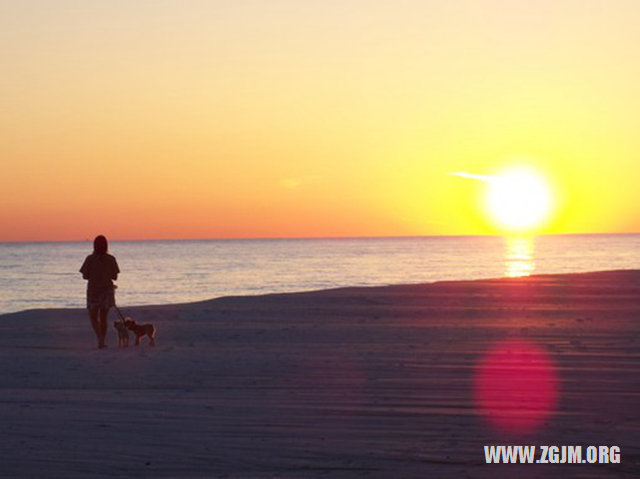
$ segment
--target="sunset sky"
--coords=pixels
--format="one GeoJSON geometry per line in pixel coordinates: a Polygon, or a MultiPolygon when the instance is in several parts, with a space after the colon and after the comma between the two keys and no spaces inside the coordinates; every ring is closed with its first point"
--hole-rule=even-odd
{"type": "Polygon", "coordinates": [[[0,1],[1,109],[0,241],[31,240],[82,240],[103,232],[111,239],[494,234],[500,232],[482,205],[488,178],[513,164],[529,166],[548,182],[552,209],[537,233],[640,232],[640,2],[634,1],[340,1],[64,1],[0,1]]]}

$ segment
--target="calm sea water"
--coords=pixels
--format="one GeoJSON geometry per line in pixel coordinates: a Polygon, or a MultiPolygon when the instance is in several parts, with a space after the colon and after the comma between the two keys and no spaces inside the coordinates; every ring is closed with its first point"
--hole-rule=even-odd
{"type": "MultiPolygon", "coordinates": [[[[436,237],[337,239],[115,241],[110,243],[110,252],[116,256],[122,271],[118,281],[117,302],[122,306],[187,302],[229,295],[244,295],[311,290],[347,286],[381,285],[524,275],[535,273],[579,272],[612,269],[640,269],[640,235],[561,235],[538,237],[534,239],[511,239],[496,237],[436,237]]],[[[0,243],[0,313],[47,307],[85,307],[85,283],[78,271],[85,256],[91,252],[92,242],[49,242],[45,243],[0,243]]]]}

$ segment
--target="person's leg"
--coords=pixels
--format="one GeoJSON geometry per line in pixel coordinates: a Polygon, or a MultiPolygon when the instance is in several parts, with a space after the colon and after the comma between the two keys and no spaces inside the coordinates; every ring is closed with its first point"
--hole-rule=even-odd
{"type": "Polygon", "coordinates": [[[101,343],[100,332],[100,327],[98,319],[99,311],[99,307],[92,307],[88,308],[88,312],[92,328],[98,340],[99,347],[101,343]]]}
{"type": "Polygon", "coordinates": [[[104,347],[106,345],[105,343],[106,335],[108,327],[107,316],[108,316],[109,308],[100,308],[99,311],[100,316],[99,321],[99,337],[100,347],[104,347]]]}

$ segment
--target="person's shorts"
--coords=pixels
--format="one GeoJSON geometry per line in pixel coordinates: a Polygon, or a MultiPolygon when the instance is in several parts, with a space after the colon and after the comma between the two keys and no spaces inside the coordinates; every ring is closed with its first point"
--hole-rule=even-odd
{"type": "Polygon", "coordinates": [[[87,289],[87,308],[90,309],[96,308],[103,309],[107,309],[115,305],[115,296],[114,289],[111,288],[106,290],[97,290],[87,289]]]}

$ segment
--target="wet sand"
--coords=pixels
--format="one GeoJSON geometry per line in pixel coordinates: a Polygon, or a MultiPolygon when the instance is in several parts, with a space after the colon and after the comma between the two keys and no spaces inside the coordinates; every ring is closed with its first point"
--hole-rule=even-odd
{"type": "Polygon", "coordinates": [[[305,293],[225,298],[190,304],[123,308],[136,322],[153,322],[158,329],[158,345],[118,349],[112,311],[107,350],[98,350],[84,309],[34,310],[0,316],[0,353],[4,370],[0,378],[0,477],[107,477],[336,478],[515,477],[636,477],[640,467],[640,271],[628,271],[366,288],[351,288],[305,293]],[[622,463],[606,465],[486,465],[483,444],[620,446],[622,463]],[[485,382],[482,375],[495,369],[490,358],[511,366],[517,392],[510,391],[504,376],[485,382]],[[520,347],[534,355],[516,356],[520,347]],[[515,421],[501,421],[501,413],[515,421]]]}

